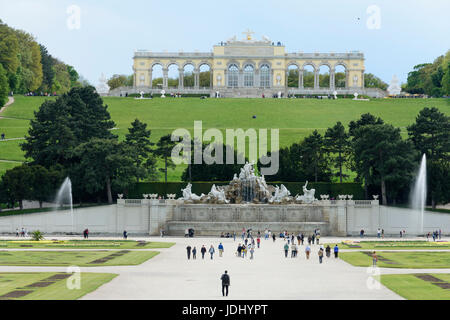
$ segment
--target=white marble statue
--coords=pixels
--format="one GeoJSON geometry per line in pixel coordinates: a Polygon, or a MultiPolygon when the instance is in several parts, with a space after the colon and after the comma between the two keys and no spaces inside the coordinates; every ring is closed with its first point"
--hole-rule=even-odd
{"type": "Polygon", "coordinates": [[[387,89],[390,95],[399,95],[401,92],[401,86],[399,85],[399,81],[396,75],[393,75],[392,79],[388,88],[387,89]]]}
{"type": "Polygon", "coordinates": [[[107,83],[107,80],[104,74],[102,72],[100,79],[99,78],[99,83],[96,87],[96,91],[99,95],[106,94],[109,92],[110,88],[107,83]]]}
{"type": "Polygon", "coordinates": [[[287,199],[289,198],[290,194],[289,190],[282,184],[281,183],[281,187],[276,186],[274,195],[270,198],[269,203],[277,202],[277,203],[282,201],[284,199],[288,200],[287,199]]]}
{"type": "Polygon", "coordinates": [[[200,200],[203,195],[203,194],[200,196],[197,195],[191,191],[192,185],[193,184],[189,183],[188,184],[185,189],[181,189],[182,191],[183,197],[179,199],[185,200],[192,200],[197,201],[195,200],[200,200]]]}
{"type": "Polygon", "coordinates": [[[229,203],[229,200],[226,199],[225,193],[224,189],[220,187],[216,187],[214,183],[212,187],[211,186],[211,190],[208,194],[208,196],[211,200],[212,199],[222,202],[229,203]]]}
{"type": "Polygon", "coordinates": [[[305,203],[311,203],[315,201],[316,200],[315,197],[315,189],[312,189],[308,190],[307,187],[308,182],[307,180],[305,184],[303,187],[303,195],[298,196],[296,197],[296,201],[301,201],[305,203]]]}

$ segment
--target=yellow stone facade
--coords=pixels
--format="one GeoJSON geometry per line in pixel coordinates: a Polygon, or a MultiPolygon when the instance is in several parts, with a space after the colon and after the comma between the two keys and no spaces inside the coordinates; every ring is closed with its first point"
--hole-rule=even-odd
{"type": "Polygon", "coordinates": [[[306,93],[331,93],[335,91],[349,93],[364,91],[364,57],[363,53],[356,51],[344,53],[287,53],[284,45],[279,42],[275,43],[264,37],[260,40],[254,40],[248,35],[242,40],[237,40],[233,38],[214,46],[211,52],[164,52],[136,51],[133,58],[134,87],[137,91],[141,90],[147,92],[157,90],[161,88],[152,88],[152,74],[154,65],[161,65],[163,72],[163,83],[162,88],[169,92],[172,90],[183,93],[196,92],[203,92],[208,93],[221,92],[225,96],[230,96],[269,94],[278,92],[299,94],[306,93]],[[199,88],[199,71],[201,65],[208,65],[211,79],[209,88],[199,88]],[[299,72],[298,87],[293,88],[287,86],[287,75],[288,69],[291,65],[295,65],[299,72]],[[179,73],[179,82],[176,88],[168,88],[168,68],[172,65],[177,65],[179,73]],[[183,87],[184,68],[188,65],[193,65],[195,81],[194,87],[183,87]],[[303,86],[303,71],[306,66],[311,66],[314,72],[314,86],[309,88],[303,86]],[[335,83],[335,70],[337,66],[345,67],[345,88],[336,88],[335,83]],[[329,81],[329,86],[321,88],[319,84],[319,68],[324,65],[328,67],[329,81]]]}

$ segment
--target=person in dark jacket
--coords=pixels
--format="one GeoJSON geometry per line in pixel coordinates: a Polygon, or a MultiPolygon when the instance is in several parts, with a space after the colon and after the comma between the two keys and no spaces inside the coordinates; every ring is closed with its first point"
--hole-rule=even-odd
{"type": "Polygon", "coordinates": [[[334,248],[334,252],[335,258],[339,258],[338,257],[339,248],[337,244],[336,244],[334,248]]]}
{"type": "Polygon", "coordinates": [[[192,258],[195,259],[196,259],[196,254],[197,250],[195,246],[194,246],[192,250],[192,258]]]}
{"type": "Polygon", "coordinates": [[[203,245],[201,249],[202,259],[204,259],[205,254],[207,250],[204,245],[203,245]]]}
{"type": "Polygon", "coordinates": [[[187,251],[187,255],[188,261],[190,259],[191,251],[191,246],[189,245],[186,247],[187,251]]]}
{"type": "Polygon", "coordinates": [[[126,230],[124,230],[123,233],[123,238],[126,239],[127,239],[128,234],[126,230]]]}
{"type": "Polygon", "coordinates": [[[228,288],[230,285],[230,278],[227,272],[227,270],[225,270],[225,273],[221,276],[222,286],[222,292],[223,296],[228,296],[228,288]]]}
{"type": "Polygon", "coordinates": [[[328,244],[325,250],[327,258],[329,258],[330,257],[331,249],[329,245],[328,244]]]}

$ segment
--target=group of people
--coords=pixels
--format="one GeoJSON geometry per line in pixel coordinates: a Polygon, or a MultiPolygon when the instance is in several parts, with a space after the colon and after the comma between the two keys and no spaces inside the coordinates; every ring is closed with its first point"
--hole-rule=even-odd
{"type": "MultiPolygon", "coordinates": [[[[289,246],[289,245],[290,244],[286,243],[283,247],[285,258],[288,258],[289,254],[289,249],[291,250],[291,254],[290,257],[295,259],[298,255],[299,250],[297,244],[293,243],[289,246]]],[[[319,263],[322,263],[324,254],[329,258],[330,258],[331,254],[331,248],[328,244],[326,248],[322,245],[321,244],[318,251],[319,263]]],[[[309,260],[312,251],[311,246],[311,244],[307,244],[305,248],[305,251],[306,259],[309,260]]],[[[339,248],[337,244],[336,244],[333,250],[335,258],[338,258],[339,248]]]]}
{"type": "MultiPolygon", "coordinates": [[[[441,229],[437,230],[436,230],[431,233],[433,240],[433,241],[440,240],[441,238],[442,233],[441,229]]],[[[430,233],[429,231],[427,234],[427,241],[429,241],[430,233]]]]}
{"type": "MultiPolygon", "coordinates": [[[[296,236],[295,237],[294,233],[290,234],[286,231],[280,233],[280,238],[284,238],[288,245],[295,242],[295,238],[297,241],[298,245],[303,245],[305,240],[305,235],[301,232],[296,236]]],[[[313,234],[308,236],[307,239],[306,239],[309,245],[314,244],[319,244],[320,240],[320,231],[319,229],[315,229],[313,234]]],[[[273,235],[273,240],[275,243],[275,235],[273,235]]]]}
{"type": "Polygon", "coordinates": [[[16,228],[16,237],[28,237],[28,233],[27,229],[23,228],[21,228],[20,232],[18,228],[16,228]]]}
{"type": "MultiPolygon", "coordinates": [[[[213,245],[212,244],[208,250],[207,250],[204,244],[203,244],[200,250],[202,258],[203,260],[205,257],[205,255],[207,251],[210,255],[210,259],[213,260],[214,255],[216,251],[213,245]]],[[[197,249],[196,246],[192,247],[188,244],[187,248],[186,246],[188,260],[190,260],[192,254],[192,259],[195,260],[196,258],[197,249]]],[[[219,257],[223,257],[224,248],[223,244],[219,242],[218,248],[217,248],[219,252],[219,257]]]]}

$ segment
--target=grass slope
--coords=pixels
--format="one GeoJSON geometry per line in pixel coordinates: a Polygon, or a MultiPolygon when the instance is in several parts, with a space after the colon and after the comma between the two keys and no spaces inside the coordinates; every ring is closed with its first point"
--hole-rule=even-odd
{"type": "Polygon", "coordinates": [[[43,281],[58,273],[43,272],[41,273],[0,273],[0,296],[4,295],[13,291],[32,290],[32,292],[20,298],[11,298],[14,300],[75,300],[95,290],[102,285],[110,281],[117,276],[116,274],[100,273],[80,273],[80,289],[68,289],[66,283],[67,283],[67,279],[58,280],[46,287],[26,287],[32,284],[43,281]]]}
{"type": "MultiPolygon", "coordinates": [[[[350,99],[327,100],[307,99],[224,99],[174,98],[143,100],[137,100],[132,98],[104,97],[103,99],[118,129],[113,131],[123,140],[131,122],[137,118],[147,123],[152,132],[151,140],[155,142],[162,136],[170,133],[177,128],[186,128],[193,134],[194,120],[201,120],[204,131],[208,128],[218,128],[224,133],[225,129],[250,128],[278,128],[281,148],[300,141],[316,129],[323,134],[327,128],[333,126],[337,121],[341,121],[345,126],[352,120],[356,120],[364,113],[369,112],[382,118],[385,122],[401,128],[403,134],[406,138],[406,127],[413,123],[419,111],[425,107],[436,107],[446,114],[450,116],[450,108],[449,99],[373,99],[369,101],[354,101],[350,99]],[[256,119],[251,118],[256,114],[256,119]]],[[[27,133],[27,122],[22,119],[32,119],[33,113],[45,100],[53,98],[15,96],[15,103],[8,107],[2,116],[15,118],[17,119],[0,119],[0,132],[5,132],[6,136],[10,138],[24,137],[27,133]]],[[[24,161],[24,157],[19,145],[23,140],[17,141],[0,141],[0,159],[24,161]]],[[[181,166],[169,171],[169,181],[179,181],[185,166],[181,166]]],[[[3,168],[0,162],[0,173],[3,168]]]]}

